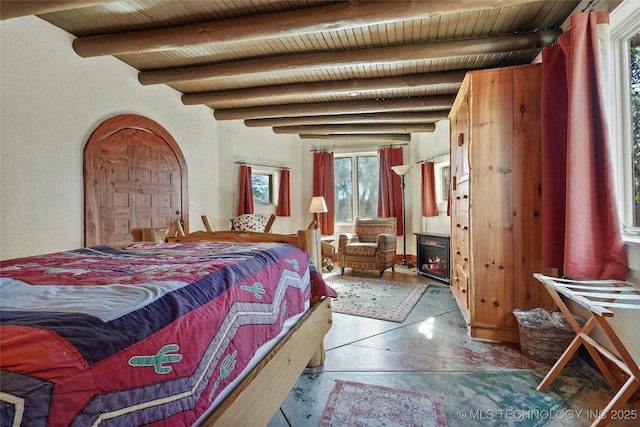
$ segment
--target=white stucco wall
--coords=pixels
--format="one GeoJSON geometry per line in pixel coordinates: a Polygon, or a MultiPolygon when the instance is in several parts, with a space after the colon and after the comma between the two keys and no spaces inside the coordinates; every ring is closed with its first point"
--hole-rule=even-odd
{"type": "MultiPolygon", "coordinates": [[[[275,135],[270,128],[248,128],[239,120],[218,122],[219,157],[217,167],[223,182],[219,189],[218,214],[213,228],[228,228],[228,219],[236,215],[238,192],[239,161],[286,167],[290,169],[290,189],[291,217],[277,217],[272,232],[290,234],[307,227],[313,216],[307,212],[311,197],[312,183],[312,156],[304,142],[299,139],[297,135],[275,135]]],[[[279,168],[252,165],[253,171],[279,174],[279,168]]],[[[275,213],[275,205],[266,206],[254,205],[256,213],[275,213]]],[[[274,191],[277,198],[278,187],[274,191]]]]}
{"type": "Polygon", "coordinates": [[[0,147],[0,258],[5,259],[82,247],[84,236],[84,222],[82,160],[83,148],[92,131],[107,118],[124,113],[138,114],[151,118],[166,128],[180,145],[188,166],[191,231],[203,228],[199,215],[207,214],[216,228],[228,228],[228,217],[235,215],[237,203],[237,166],[233,160],[260,161],[287,165],[292,169],[292,207],[295,217],[278,219],[275,231],[292,232],[307,225],[311,218],[302,208],[309,198],[300,194],[311,190],[310,164],[302,162],[303,146],[296,136],[275,135],[270,128],[246,128],[242,121],[219,122],[214,119],[212,110],[203,106],[186,106],[181,103],[179,93],[164,85],[142,86],[137,79],[137,71],[112,57],[81,58],[71,49],[72,36],[35,16],[0,21],[0,94],[1,98],[0,147]]]}
{"type": "Polygon", "coordinates": [[[144,87],[138,83],[136,70],[111,57],[83,59],[71,49],[72,36],[35,16],[1,21],[1,126],[0,130],[1,152],[1,258],[8,258],[80,247],[83,243],[83,200],[82,157],[84,145],[93,130],[107,118],[124,113],[135,113],[151,118],[165,127],[179,143],[188,164],[190,197],[201,202],[204,207],[216,205],[209,194],[215,194],[219,178],[213,165],[217,163],[216,124],[210,109],[200,106],[184,107],[177,92],[165,86],[144,87]],[[193,179],[204,175],[207,179],[193,179]]]}

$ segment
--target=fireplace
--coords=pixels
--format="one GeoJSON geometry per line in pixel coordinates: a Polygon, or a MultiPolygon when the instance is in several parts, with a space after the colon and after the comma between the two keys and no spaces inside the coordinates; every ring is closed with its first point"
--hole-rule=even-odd
{"type": "Polygon", "coordinates": [[[430,233],[414,233],[417,237],[417,263],[418,273],[427,276],[449,283],[449,274],[450,266],[449,261],[450,257],[449,246],[450,236],[446,235],[430,233]]]}

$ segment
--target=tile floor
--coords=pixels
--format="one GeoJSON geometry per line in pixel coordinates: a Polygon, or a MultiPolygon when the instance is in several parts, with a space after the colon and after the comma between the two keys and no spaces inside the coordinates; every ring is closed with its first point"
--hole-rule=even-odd
{"type": "MultiPolygon", "coordinates": [[[[446,284],[397,268],[395,273],[385,272],[384,277],[400,280],[422,281],[431,284],[403,324],[335,313],[332,327],[325,340],[326,360],[323,366],[305,371],[278,412],[270,422],[269,427],[300,427],[317,426],[336,379],[367,383],[443,396],[448,426],[590,426],[599,409],[603,408],[612,396],[612,391],[599,374],[582,362],[566,368],[546,392],[537,392],[536,387],[549,369],[549,365],[536,363],[521,354],[518,346],[473,340],[468,337],[464,320],[446,284]]],[[[640,426],[640,409],[627,403],[621,414],[628,419],[612,422],[611,426],[640,426]]],[[[364,271],[356,275],[368,276],[364,271]]]]}

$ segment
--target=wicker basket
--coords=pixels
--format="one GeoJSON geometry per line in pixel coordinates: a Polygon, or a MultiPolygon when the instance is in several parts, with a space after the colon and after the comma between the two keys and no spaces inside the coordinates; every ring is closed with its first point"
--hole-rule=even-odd
{"type": "MultiPolygon", "coordinates": [[[[557,361],[575,337],[575,333],[561,312],[539,308],[528,310],[514,310],[513,312],[518,322],[519,329],[520,343],[522,353],[533,360],[544,363],[553,364],[557,361]]],[[[584,320],[577,316],[573,316],[580,325],[584,325],[584,320]]]]}

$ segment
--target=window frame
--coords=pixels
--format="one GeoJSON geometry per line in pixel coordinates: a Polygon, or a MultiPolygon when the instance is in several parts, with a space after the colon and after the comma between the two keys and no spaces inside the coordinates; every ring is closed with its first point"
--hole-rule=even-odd
{"type": "Polygon", "coordinates": [[[379,162],[379,155],[377,151],[364,151],[360,152],[347,152],[334,154],[334,159],[341,158],[351,158],[352,199],[352,206],[353,220],[350,222],[339,221],[335,218],[334,218],[336,226],[346,226],[355,224],[355,218],[359,217],[358,174],[358,157],[377,157],[379,162]]]}
{"type": "Polygon", "coordinates": [[[611,74],[610,91],[612,95],[610,112],[611,138],[614,150],[614,162],[616,166],[616,191],[623,237],[640,237],[640,227],[633,225],[633,195],[634,191],[633,184],[632,156],[633,152],[632,144],[631,107],[631,99],[627,84],[630,80],[628,39],[640,31],[640,8],[637,3],[626,0],[610,14],[610,35],[611,47],[610,66],[611,74]]]}
{"type": "Polygon", "coordinates": [[[448,155],[443,156],[433,159],[434,164],[434,169],[436,192],[437,193],[436,202],[438,206],[438,210],[440,213],[448,211],[447,210],[448,201],[447,196],[449,196],[449,188],[451,181],[451,163],[448,155]],[[448,180],[445,180],[444,171],[448,168],[448,180]]]}
{"type": "Polygon", "coordinates": [[[270,206],[276,204],[276,190],[275,192],[276,184],[276,174],[273,172],[260,170],[252,171],[252,183],[253,201],[254,205],[265,206],[270,206]],[[269,203],[263,203],[260,201],[256,200],[256,193],[255,189],[253,185],[253,177],[258,175],[263,176],[269,176],[269,203]]]}

